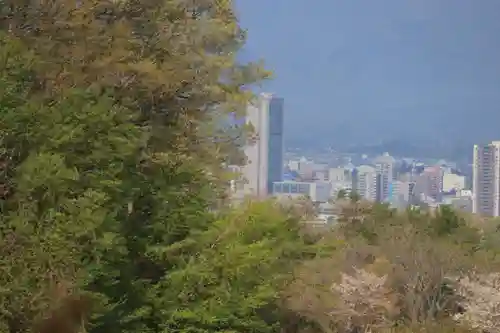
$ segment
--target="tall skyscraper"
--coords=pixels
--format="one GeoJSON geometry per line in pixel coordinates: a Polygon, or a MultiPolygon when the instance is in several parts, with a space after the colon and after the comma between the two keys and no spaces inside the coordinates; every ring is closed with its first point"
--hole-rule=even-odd
{"type": "Polygon", "coordinates": [[[485,145],[475,145],[473,153],[473,212],[479,214],[489,216],[500,216],[500,141],[496,141],[485,145]]]}
{"type": "Polygon", "coordinates": [[[395,159],[387,153],[384,153],[383,155],[376,158],[375,160],[375,164],[377,175],[377,194],[376,201],[383,202],[389,200],[391,195],[391,185],[394,176],[393,172],[395,161],[395,159]]]}
{"type": "Polygon", "coordinates": [[[245,149],[245,153],[247,157],[247,163],[244,168],[243,173],[247,183],[245,187],[245,193],[259,197],[264,197],[272,192],[273,182],[277,182],[282,181],[283,173],[284,137],[283,138],[284,124],[284,100],[271,94],[264,93],[259,95],[255,101],[248,106],[246,121],[252,125],[254,129],[254,137],[247,145],[245,149]]]}

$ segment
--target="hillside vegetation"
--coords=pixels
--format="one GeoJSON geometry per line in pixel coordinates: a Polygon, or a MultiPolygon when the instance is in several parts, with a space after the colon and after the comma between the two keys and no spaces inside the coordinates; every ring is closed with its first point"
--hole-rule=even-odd
{"type": "Polygon", "coordinates": [[[242,159],[237,144],[248,129],[227,122],[228,116],[241,116],[252,96],[249,88],[270,75],[260,64],[240,64],[236,56],[245,39],[231,1],[215,0],[3,0],[0,7],[0,333],[35,332],[39,333],[282,332],[494,332],[500,331],[498,280],[500,246],[496,222],[462,217],[445,207],[437,214],[415,211],[398,213],[384,207],[354,201],[344,206],[342,220],[331,230],[311,233],[301,222],[308,207],[285,208],[274,202],[247,202],[237,208],[229,208],[227,194],[228,175],[223,166],[242,159]]]}
{"type": "Polygon", "coordinates": [[[287,287],[284,298],[287,307],[314,325],[314,332],[498,332],[500,328],[498,289],[500,285],[499,262],[498,223],[494,220],[478,220],[473,216],[463,216],[445,206],[436,212],[414,210],[403,212],[394,211],[383,205],[372,205],[361,202],[353,202],[344,208],[341,220],[321,241],[335,246],[326,255],[305,261],[296,268],[294,281],[287,287]]]}

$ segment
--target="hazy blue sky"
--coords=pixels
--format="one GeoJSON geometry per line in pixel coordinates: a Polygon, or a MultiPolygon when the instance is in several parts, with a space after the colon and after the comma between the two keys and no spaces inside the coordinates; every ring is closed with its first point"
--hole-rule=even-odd
{"type": "Polygon", "coordinates": [[[248,30],[249,38],[242,56],[248,59],[264,58],[268,67],[275,72],[275,79],[265,87],[285,98],[288,136],[303,139],[323,135],[335,141],[366,142],[383,139],[432,136],[435,140],[458,135],[458,140],[469,141],[465,132],[469,129],[472,141],[500,137],[500,0],[236,0],[242,24],[248,30]]]}

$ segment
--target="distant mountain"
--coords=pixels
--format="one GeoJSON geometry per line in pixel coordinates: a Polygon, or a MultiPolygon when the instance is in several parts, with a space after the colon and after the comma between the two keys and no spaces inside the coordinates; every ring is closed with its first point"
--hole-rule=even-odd
{"type": "Polygon", "coordinates": [[[364,154],[374,155],[383,154],[384,152],[388,152],[392,155],[399,156],[421,156],[422,154],[426,154],[425,149],[417,146],[413,144],[400,141],[393,140],[393,141],[382,142],[376,144],[356,145],[345,147],[348,152],[364,154]]]}
{"type": "Polygon", "coordinates": [[[420,144],[396,140],[382,142],[378,144],[358,145],[346,147],[347,152],[371,154],[381,154],[388,151],[391,155],[406,157],[429,158],[434,158],[438,159],[442,158],[460,161],[470,160],[472,155],[472,146],[454,143],[453,141],[440,143],[438,142],[426,144],[420,144]]]}
{"type": "MultiPolygon", "coordinates": [[[[349,153],[358,154],[378,155],[388,151],[393,156],[424,158],[449,159],[457,161],[469,161],[472,156],[472,145],[460,143],[452,141],[421,143],[416,143],[406,140],[387,140],[376,143],[366,144],[336,145],[332,145],[335,150],[349,153]]],[[[312,140],[301,140],[289,141],[287,146],[308,149],[318,150],[330,147],[322,142],[316,141],[312,140]]]]}

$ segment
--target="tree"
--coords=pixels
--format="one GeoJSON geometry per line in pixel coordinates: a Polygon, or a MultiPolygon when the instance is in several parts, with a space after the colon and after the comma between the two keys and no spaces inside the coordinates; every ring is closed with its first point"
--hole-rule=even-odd
{"type": "Polygon", "coordinates": [[[451,234],[455,232],[459,228],[465,226],[465,219],[461,218],[452,210],[450,206],[443,205],[445,206],[440,206],[437,212],[435,217],[432,221],[432,226],[437,237],[451,234]]]}
{"type": "Polygon", "coordinates": [[[337,199],[343,199],[347,197],[347,191],[344,189],[340,189],[337,194],[337,199]]]}
{"type": "Polygon", "coordinates": [[[3,193],[0,203],[0,245],[3,254],[0,263],[2,289],[0,293],[0,326],[7,332],[25,331],[33,325],[37,318],[44,316],[67,301],[69,296],[87,283],[91,271],[103,269],[98,260],[110,246],[115,246],[115,252],[123,250],[116,234],[110,233],[117,220],[115,212],[126,204],[126,200],[112,200],[113,190],[118,193],[123,184],[123,169],[136,158],[137,150],[142,143],[142,129],[129,124],[133,113],[113,104],[113,100],[106,96],[98,97],[78,89],[70,90],[48,105],[39,96],[30,94],[33,82],[31,65],[37,58],[23,49],[23,45],[1,35],[0,76],[0,129],[3,193]]]}
{"type": "Polygon", "coordinates": [[[305,258],[309,247],[301,235],[300,219],[279,208],[272,201],[262,203],[250,203],[239,210],[225,214],[206,231],[194,236],[179,253],[180,269],[167,276],[154,290],[161,294],[156,305],[164,315],[171,317],[165,328],[172,332],[208,332],[221,331],[234,332],[245,331],[274,332],[278,327],[278,317],[273,315],[280,292],[292,278],[291,273],[297,262],[305,258]]]}
{"type": "Polygon", "coordinates": [[[244,34],[234,13],[232,1],[211,0],[202,2],[151,0],[142,1],[132,0],[117,1],[95,0],[80,2],[76,9],[73,0],[58,0],[48,4],[34,0],[28,0],[28,7],[18,1],[8,0],[1,5],[4,16],[2,22],[4,28],[27,43],[32,50],[40,55],[41,60],[34,65],[41,88],[52,92],[77,85],[100,93],[112,89],[114,98],[120,103],[141,112],[141,123],[153,126],[150,141],[158,150],[169,148],[202,160],[205,166],[220,166],[220,161],[228,158],[228,150],[232,149],[232,142],[227,142],[227,128],[222,128],[223,132],[216,131],[213,120],[219,120],[218,116],[233,113],[238,117],[243,115],[248,101],[252,96],[247,86],[269,75],[258,65],[237,63],[236,53],[244,41],[244,34]]]}
{"type": "MultiPolygon", "coordinates": [[[[49,3],[34,0],[18,1],[7,0],[0,4],[0,25],[7,44],[15,44],[15,48],[2,48],[9,59],[23,58],[14,65],[4,68],[5,77],[13,86],[6,86],[2,106],[2,140],[6,148],[1,157],[7,164],[2,180],[9,194],[3,201],[4,241],[12,233],[28,239],[10,259],[17,265],[5,262],[6,267],[16,272],[8,281],[5,316],[25,308],[33,294],[43,291],[45,298],[29,305],[33,311],[23,312],[23,325],[28,326],[36,317],[50,311],[51,278],[41,275],[35,284],[29,281],[33,276],[25,272],[42,272],[48,265],[59,271],[55,282],[68,281],[68,289],[89,292],[97,304],[89,329],[95,332],[157,332],[172,324],[172,317],[156,305],[166,301],[158,298],[166,292],[161,289],[185,265],[172,252],[210,229],[217,219],[212,211],[225,192],[224,162],[230,161],[235,152],[234,137],[243,130],[237,126],[229,129],[218,124],[230,113],[241,115],[252,96],[248,86],[268,75],[259,64],[239,64],[235,55],[244,41],[244,33],[239,26],[231,1],[210,0],[201,2],[152,0],[88,1],[57,0],[49,3]],[[31,248],[31,259],[22,253],[31,248]],[[41,231],[32,237],[33,229],[41,231]]],[[[223,314],[241,309],[228,307],[223,314]]],[[[243,292],[258,292],[255,288],[243,292]]]]}
{"type": "Polygon", "coordinates": [[[351,201],[356,202],[361,200],[361,196],[354,190],[353,190],[349,193],[349,197],[351,201]]]}
{"type": "MultiPolygon", "coordinates": [[[[351,202],[353,208],[344,210],[345,215],[331,232],[331,237],[341,244],[326,257],[318,257],[299,265],[294,281],[287,290],[286,304],[288,309],[316,324],[324,332],[362,332],[368,330],[375,332],[397,331],[416,332],[436,329],[453,331],[458,326],[455,319],[458,314],[464,311],[463,293],[473,297],[474,292],[463,291],[466,286],[460,286],[460,281],[470,271],[491,269],[490,262],[484,260],[485,252],[478,248],[481,241],[478,230],[465,225],[447,229],[447,233],[436,234],[432,224],[457,225],[446,221],[436,221],[436,218],[461,219],[457,212],[447,211],[441,215],[434,215],[425,211],[396,212],[385,205],[366,206],[363,211],[359,211],[359,203],[351,202]],[[464,246],[462,240],[467,240],[468,245],[464,246]]],[[[462,317],[462,323],[472,320],[487,320],[485,314],[471,313],[473,319],[466,315],[462,317]]],[[[482,310],[488,306],[480,297],[473,300],[468,298],[465,304],[482,304],[482,310]]]]}

